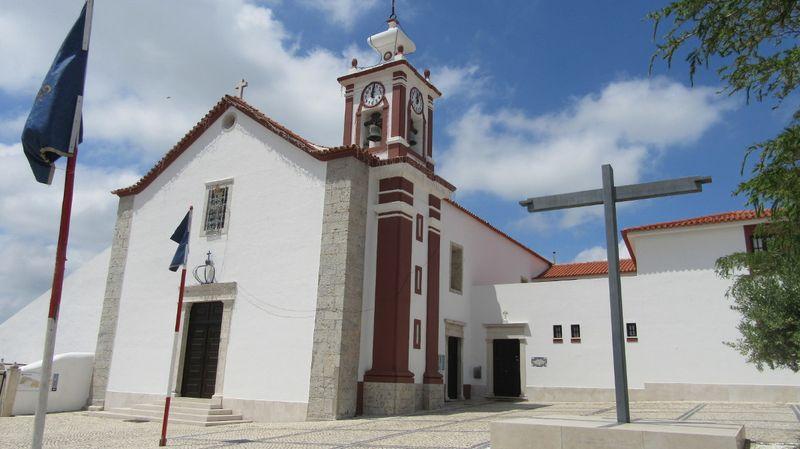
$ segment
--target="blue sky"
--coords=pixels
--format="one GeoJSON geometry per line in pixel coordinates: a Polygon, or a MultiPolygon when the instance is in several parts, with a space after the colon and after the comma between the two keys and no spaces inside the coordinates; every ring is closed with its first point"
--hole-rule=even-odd
{"type": "MultiPolygon", "coordinates": [[[[745,199],[730,195],[741,180],[739,169],[746,146],[776,134],[788,121],[788,108],[773,111],[767,103],[746,105],[743,98],[715,94],[720,85],[713,71],[699,72],[691,88],[681,53],[670,70],[658,60],[651,76],[647,71],[654,44],[646,13],[666,3],[660,1],[576,2],[516,1],[397,1],[400,23],[418,47],[410,62],[433,71],[432,79],[446,94],[437,106],[435,145],[437,169],[460,188],[455,199],[548,258],[556,250],[559,262],[603,257],[604,236],[598,210],[529,216],[516,202],[524,197],[600,186],[600,163],[613,162],[619,182],[635,182],[705,174],[715,178],[702,194],[647,201],[619,208],[621,228],[742,208],[745,199]]],[[[250,82],[246,99],[267,114],[322,145],[340,144],[342,97],[335,77],[345,73],[353,55],[366,65],[378,58],[366,46],[366,37],[384,29],[389,0],[271,0],[186,0],[169,2],[122,0],[98,3],[90,59],[85,117],[86,141],[82,147],[70,265],[74,269],[110,244],[116,200],[107,191],[128,184],[143,173],[243,76],[250,82]]],[[[80,9],[82,0],[0,1],[0,57],[13,63],[0,66],[0,269],[0,322],[49,287],[61,190],[59,176],[51,188],[35,184],[22,159],[18,138],[24,118],[50,61],[80,9]]]]}

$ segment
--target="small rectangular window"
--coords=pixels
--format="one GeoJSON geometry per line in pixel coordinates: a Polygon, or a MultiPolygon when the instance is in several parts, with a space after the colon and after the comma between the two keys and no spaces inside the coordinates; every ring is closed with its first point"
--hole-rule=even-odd
{"type": "Polygon", "coordinates": [[[580,325],[578,324],[572,324],[571,327],[571,342],[573,342],[577,343],[581,341],[581,334],[580,325]]]}
{"type": "Polygon", "coordinates": [[[416,240],[420,242],[423,242],[424,230],[424,219],[422,214],[417,214],[416,221],[416,240]]]}
{"type": "Polygon", "coordinates": [[[637,327],[636,323],[627,323],[626,325],[627,337],[638,337],[637,328],[637,327]]]}
{"type": "Polygon", "coordinates": [[[450,291],[456,293],[461,294],[463,291],[463,247],[457,244],[451,242],[450,255],[450,291]]]}
{"type": "Polygon", "coordinates": [[[232,185],[232,181],[226,181],[206,184],[206,200],[203,227],[204,235],[216,235],[225,233],[227,231],[230,214],[230,193],[232,185]]]}
{"type": "Polygon", "coordinates": [[[765,237],[761,236],[757,236],[753,235],[755,236],[751,236],[751,243],[753,252],[766,251],[768,247],[767,244],[769,240],[765,237]]]}
{"type": "Polygon", "coordinates": [[[422,294],[422,267],[418,266],[415,266],[414,289],[415,293],[418,294],[422,294]]]}
{"type": "Polygon", "coordinates": [[[746,246],[747,252],[751,253],[764,251],[768,251],[770,237],[769,235],[765,235],[763,230],[757,232],[757,225],[748,225],[743,227],[746,240],[746,246]]]}
{"type": "Polygon", "coordinates": [[[413,349],[421,349],[421,320],[418,319],[414,319],[413,330],[413,349]]]}
{"type": "Polygon", "coordinates": [[[562,325],[553,325],[553,339],[560,343],[562,341],[563,337],[562,325]]]}

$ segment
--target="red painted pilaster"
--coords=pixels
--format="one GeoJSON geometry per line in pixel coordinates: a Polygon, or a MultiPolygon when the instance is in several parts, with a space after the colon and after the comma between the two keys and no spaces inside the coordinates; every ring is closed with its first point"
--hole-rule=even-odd
{"type": "Polygon", "coordinates": [[[343,145],[347,146],[353,144],[353,119],[354,85],[350,84],[345,87],[345,103],[344,120],[343,141],[343,145]]]}
{"type": "Polygon", "coordinates": [[[439,336],[439,295],[440,263],[440,230],[432,224],[434,219],[439,219],[441,203],[440,199],[430,194],[429,199],[429,217],[427,259],[427,286],[426,319],[425,370],[423,382],[427,384],[443,384],[443,379],[438,370],[439,336]]]}
{"type": "MultiPolygon", "coordinates": [[[[412,257],[413,217],[407,215],[399,209],[395,211],[385,212],[379,215],[377,235],[376,287],[375,301],[372,368],[364,374],[364,382],[412,383],[415,377],[408,368],[410,337],[410,314],[412,257]]],[[[413,195],[413,184],[403,178],[396,177],[380,180],[380,191],[400,189],[413,195]]]]}
{"type": "Polygon", "coordinates": [[[407,77],[403,71],[398,71],[393,74],[394,83],[393,85],[392,108],[392,114],[391,137],[401,137],[406,138],[406,111],[407,107],[406,94],[406,87],[404,83],[407,77]]]}
{"type": "MultiPolygon", "coordinates": [[[[426,132],[426,149],[428,157],[433,157],[433,133],[434,115],[434,111],[430,106],[428,109],[428,116],[426,122],[427,129],[426,132]]],[[[432,103],[432,97],[428,97],[432,103]]]]}

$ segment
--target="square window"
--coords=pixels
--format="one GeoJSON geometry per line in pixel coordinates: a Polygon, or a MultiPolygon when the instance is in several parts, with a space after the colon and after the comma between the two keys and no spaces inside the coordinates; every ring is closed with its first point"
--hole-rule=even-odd
{"type": "Polygon", "coordinates": [[[578,324],[572,324],[571,327],[571,338],[574,339],[579,339],[581,338],[581,334],[580,325],[578,324]]]}
{"type": "Polygon", "coordinates": [[[637,327],[636,323],[627,323],[626,325],[626,329],[627,337],[631,338],[635,338],[638,337],[637,327]]]}
{"type": "Polygon", "coordinates": [[[414,286],[414,290],[416,294],[422,294],[422,267],[418,266],[415,266],[414,286]]]}
{"type": "Polygon", "coordinates": [[[413,349],[421,349],[421,320],[418,319],[414,319],[413,326],[413,349]]]}
{"type": "Polygon", "coordinates": [[[553,338],[556,339],[561,339],[563,338],[562,325],[554,325],[553,328],[553,338]]]}
{"type": "Polygon", "coordinates": [[[227,181],[206,184],[206,197],[203,230],[204,235],[218,235],[227,232],[230,216],[230,201],[232,184],[232,180],[227,181]]]}
{"type": "Polygon", "coordinates": [[[450,291],[461,295],[463,289],[463,247],[455,243],[451,242],[450,253],[450,291]]]}
{"type": "Polygon", "coordinates": [[[416,240],[420,242],[423,242],[424,230],[423,225],[424,227],[424,218],[422,214],[417,214],[416,219],[416,240]]]}

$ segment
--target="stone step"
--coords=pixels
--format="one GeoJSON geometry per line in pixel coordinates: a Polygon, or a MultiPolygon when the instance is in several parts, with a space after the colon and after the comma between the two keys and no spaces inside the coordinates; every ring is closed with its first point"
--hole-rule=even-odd
{"type": "MultiPolygon", "coordinates": [[[[98,412],[84,412],[83,414],[87,416],[92,416],[96,418],[101,418],[127,420],[138,420],[154,422],[161,422],[161,417],[155,418],[148,416],[144,416],[126,412],[121,409],[98,412]]],[[[171,415],[169,419],[170,424],[183,424],[189,426],[198,426],[202,427],[221,426],[231,424],[245,424],[253,421],[242,419],[240,415],[233,415],[240,418],[224,421],[193,421],[181,419],[175,419],[171,415]]]]}
{"type": "MultiPolygon", "coordinates": [[[[208,409],[193,407],[186,407],[182,404],[172,402],[170,408],[170,413],[178,413],[198,415],[229,415],[233,414],[233,410],[229,409],[216,408],[208,409]]],[[[163,413],[164,405],[163,403],[161,404],[138,404],[131,407],[133,409],[147,411],[158,411],[163,413]]]]}
{"type": "MultiPolygon", "coordinates": [[[[184,413],[174,410],[171,406],[170,411],[170,419],[174,418],[177,419],[191,421],[214,421],[235,420],[242,419],[242,415],[234,415],[231,410],[228,414],[218,414],[214,415],[210,414],[184,413]]],[[[111,412],[118,411],[130,414],[134,414],[140,416],[145,416],[155,418],[161,418],[163,415],[163,408],[160,410],[137,409],[131,408],[129,409],[112,409],[111,412]]]]}
{"type": "MultiPolygon", "coordinates": [[[[190,398],[176,397],[171,399],[171,404],[175,406],[190,408],[207,409],[218,409],[222,406],[218,404],[209,399],[202,399],[190,398]]],[[[163,405],[163,400],[158,402],[163,405]]]]}

